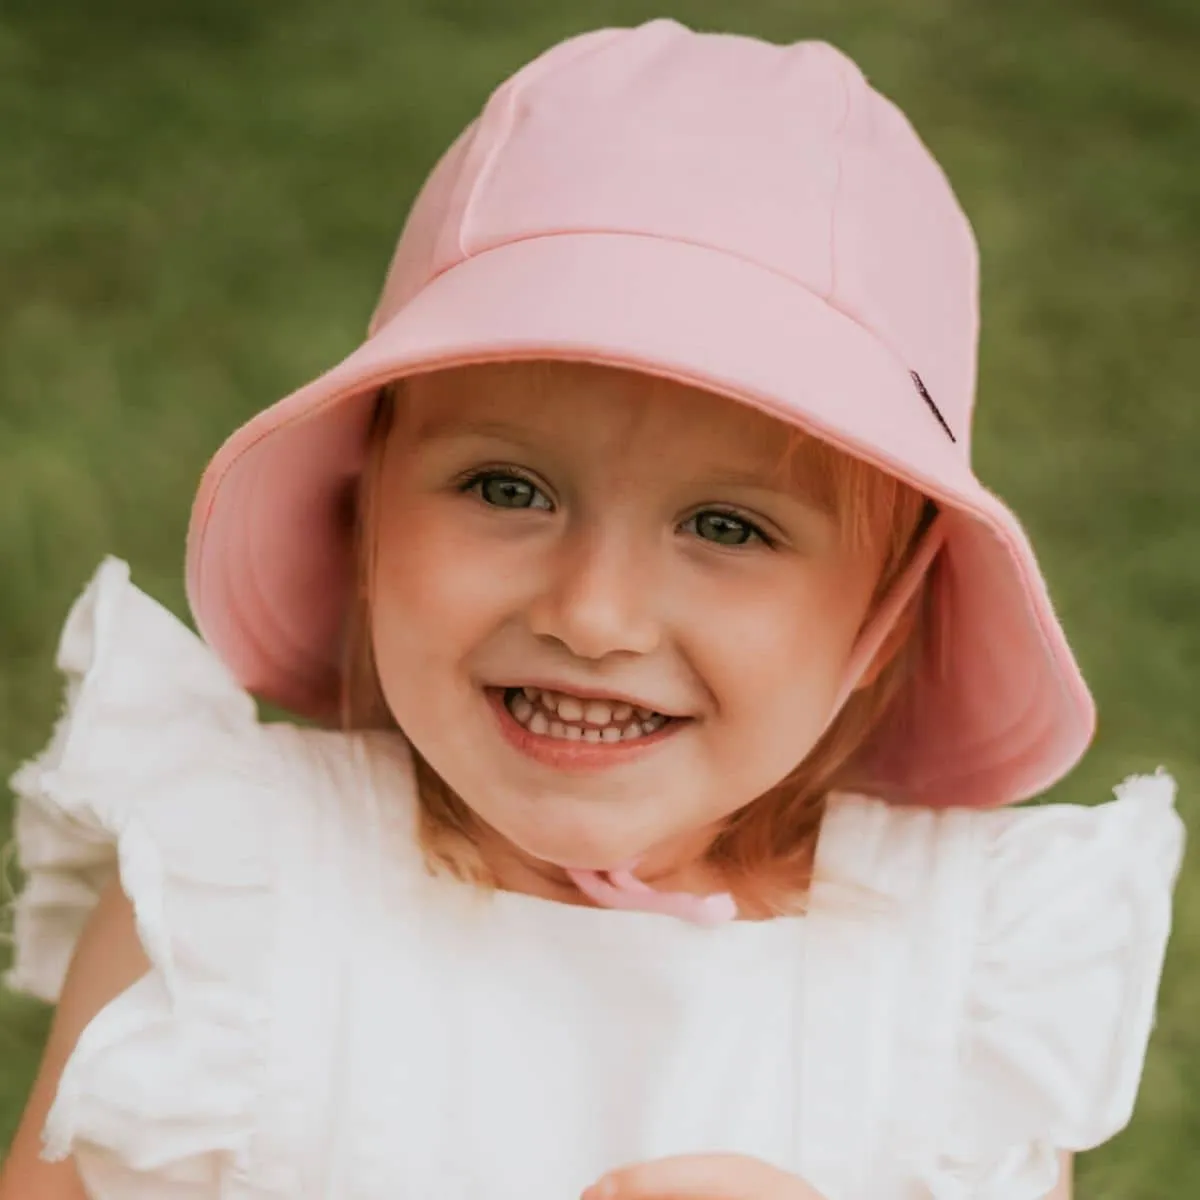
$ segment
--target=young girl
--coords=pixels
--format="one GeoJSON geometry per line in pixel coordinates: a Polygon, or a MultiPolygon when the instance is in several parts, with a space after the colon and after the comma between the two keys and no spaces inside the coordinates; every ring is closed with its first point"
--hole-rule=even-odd
{"type": "Polygon", "coordinates": [[[1155,1007],[1182,836],[1166,775],[1128,781],[1107,806],[1010,809],[1068,773],[1090,740],[1094,713],[1021,526],[973,476],[968,457],[976,346],[976,246],[943,175],[901,114],[831,47],[699,34],[664,20],[560,44],[502,86],[433,172],[406,225],[367,342],[344,362],[235,432],[202,479],[188,545],[188,591],[204,643],[134,587],[122,562],[106,561],[70,615],[59,647],[68,705],[48,751],[17,774],[19,851],[29,880],[17,907],[15,987],[59,1004],[46,1058],[0,1184],[3,1200],[317,1200],[722,1196],[734,1200],[1024,1200],[1069,1194],[1069,1154],[1107,1140],[1129,1120],[1155,1007]],[[258,724],[252,694],[317,722],[258,724]]]}

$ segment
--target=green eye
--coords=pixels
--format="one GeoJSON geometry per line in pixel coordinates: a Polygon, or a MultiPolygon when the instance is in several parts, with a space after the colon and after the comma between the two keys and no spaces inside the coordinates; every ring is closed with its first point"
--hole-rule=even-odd
{"type": "Polygon", "coordinates": [[[464,490],[475,492],[485,503],[493,507],[515,509],[548,509],[552,506],[544,493],[529,481],[519,476],[493,472],[478,475],[467,482],[464,490]]]}
{"type": "Polygon", "coordinates": [[[766,542],[764,535],[752,524],[730,513],[713,510],[708,510],[698,514],[685,523],[684,527],[694,532],[701,538],[721,545],[732,546],[741,546],[755,540],[766,542]]]}

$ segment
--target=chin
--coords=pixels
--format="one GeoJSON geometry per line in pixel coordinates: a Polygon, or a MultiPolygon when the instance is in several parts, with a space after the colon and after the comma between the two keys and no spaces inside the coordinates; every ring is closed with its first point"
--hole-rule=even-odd
{"type": "Polygon", "coordinates": [[[526,826],[523,822],[488,821],[491,826],[522,853],[530,857],[565,869],[586,870],[609,870],[629,862],[642,854],[645,848],[645,840],[634,837],[631,833],[605,827],[609,822],[596,821],[594,813],[592,819],[540,820],[526,826]]]}

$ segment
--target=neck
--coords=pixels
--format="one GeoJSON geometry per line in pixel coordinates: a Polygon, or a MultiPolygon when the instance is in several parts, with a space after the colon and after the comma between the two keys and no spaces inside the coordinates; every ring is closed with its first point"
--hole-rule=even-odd
{"type": "MultiPolygon", "coordinates": [[[[480,852],[502,890],[517,892],[565,903],[592,907],[595,903],[578,889],[564,868],[529,855],[493,829],[481,830],[480,852]]],[[[642,882],[660,891],[706,895],[724,890],[720,874],[707,860],[706,856],[716,831],[707,830],[696,832],[647,851],[640,859],[634,873],[642,882]]]]}

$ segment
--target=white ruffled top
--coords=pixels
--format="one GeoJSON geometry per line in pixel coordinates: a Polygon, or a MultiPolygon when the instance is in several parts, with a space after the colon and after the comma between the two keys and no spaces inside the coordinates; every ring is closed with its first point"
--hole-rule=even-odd
{"type": "Polygon", "coordinates": [[[68,1063],[43,1135],[49,1158],[72,1155],[94,1200],[568,1200],[610,1167],[660,1155],[721,1150],[755,1155],[800,1174],[832,1200],[1037,1200],[1055,1184],[1055,1149],[1085,1150],[1111,1137],[1130,1119],[1153,1018],[1183,837],[1167,775],[1127,780],[1111,803],[984,812],[901,809],[859,796],[834,797],[819,843],[817,884],[808,916],[701,929],[663,915],[573,907],[506,892],[489,897],[424,870],[415,846],[412,771],[399,735],[354,735],[257,722],[255,706],[210,651],[169,613],[131,586],[125,564],[108,559],[70,614],[57,660],[68,681],[66,711],[46,752],[16,773],[18,850],[28,881],[18,900],[12,988],[55,1001],[76,939],[103,885],[117,872],[133,904],[151,971],[92,1020],[68,1063]]]}

